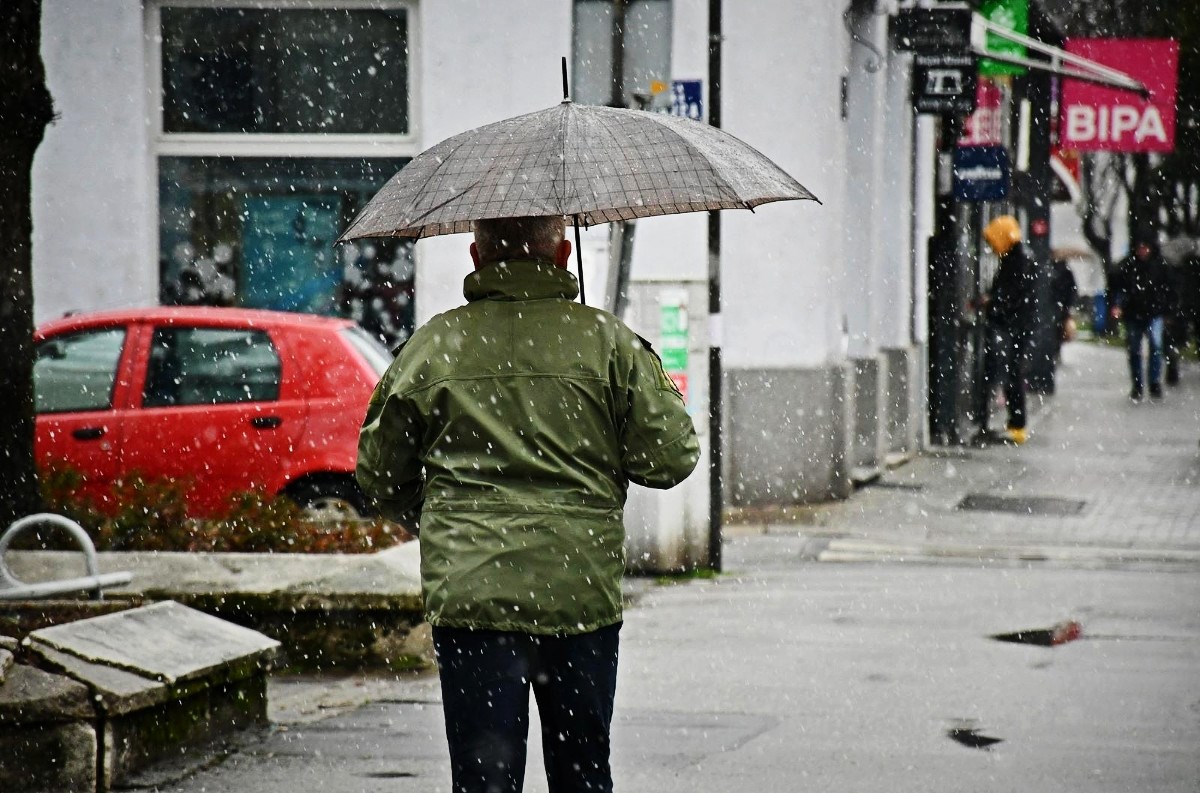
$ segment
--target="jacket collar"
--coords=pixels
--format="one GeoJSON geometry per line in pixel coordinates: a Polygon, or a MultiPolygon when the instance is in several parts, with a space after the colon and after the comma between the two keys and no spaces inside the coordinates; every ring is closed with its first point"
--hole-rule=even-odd
{"type": "Polygon", "coordinates": [[[566,270],[547,263],[531,260],[513,260],[494,263],[475,271],[464,279],[464,295],[469,302],[485,299],[504,301],[516,301],[558,298],[573,300],[578,296],[578,282],[574,275],[566,270]]]}

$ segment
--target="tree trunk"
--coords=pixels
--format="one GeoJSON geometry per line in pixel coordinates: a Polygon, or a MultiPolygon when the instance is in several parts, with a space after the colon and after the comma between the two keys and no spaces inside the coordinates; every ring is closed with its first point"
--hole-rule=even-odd
{"type": "Polygon", "coordinates": [[[13,520],[36,510],[40,503],[34,459],[33,345],[33,301],[31,265],[31,172],[34,155],[53,116],[53,103],[46,85],[40,50],[41,0],[8,0],[0,13],[0,159],[0,356],[3,360],[0,373],[0,429],[0,531],[13,520]]]}

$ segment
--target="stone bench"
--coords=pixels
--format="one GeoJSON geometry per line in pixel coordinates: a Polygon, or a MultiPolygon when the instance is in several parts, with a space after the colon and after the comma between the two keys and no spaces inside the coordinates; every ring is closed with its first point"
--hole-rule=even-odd
{"type": "Polygon", "coordinates": [[[168,601],[33,631],[25,640],[25,649],[41,668],[20,664],[13,666],[0,690],[0,791],[106,791],[133,772],[187,745],[266,721],[266,676],[279,643],[260,634],[174,602],[168,601]]]}

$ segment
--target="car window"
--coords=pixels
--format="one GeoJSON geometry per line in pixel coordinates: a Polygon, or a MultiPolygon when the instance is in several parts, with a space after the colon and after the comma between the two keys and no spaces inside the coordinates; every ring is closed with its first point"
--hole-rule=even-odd
{"type": "Polygon", "coordinates": [[[126,333],[122,327],[79,332],[44,340],[36,345],[33,375],[36,413],[110,409],[112,405],[113,389],[126,333]]]}
{"type": "Polygon", "coordinates": [[[161,327],[154,330],[143,397],[143,407],[158,407],[269,401],[278,399],[281,379],[280,358],[268,334],[261,330],[172,327],[161,327]]]}
{"type": "Polygon", "coordinates": [[[356,326],[344,328],[342,332],[343,336],[348,339],[357,352],[366,360],[376,374],[381,377],[387,370],[392,361],[393,357],[383,345],[370,334],[361,328],[356,326]]]}

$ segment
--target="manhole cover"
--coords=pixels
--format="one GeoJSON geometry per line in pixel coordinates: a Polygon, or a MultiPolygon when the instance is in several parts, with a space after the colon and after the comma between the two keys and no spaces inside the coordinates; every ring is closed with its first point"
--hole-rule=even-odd
{"type": "Polygon", "coordinates": [[[999,512],[1043,516],[1069,516],[1079,514],[1086,505],[1084,501],[1055,497],[1019,496],[1004,496],[984,494],[968,494],[957,505],[957,509],[962,510],[999,512]]]}

